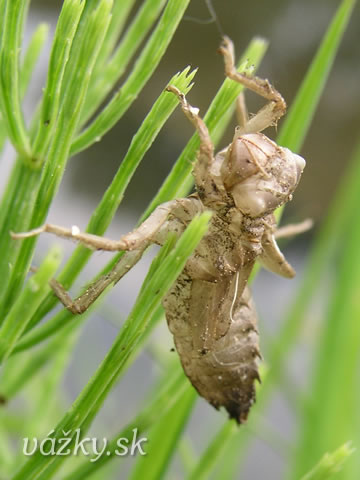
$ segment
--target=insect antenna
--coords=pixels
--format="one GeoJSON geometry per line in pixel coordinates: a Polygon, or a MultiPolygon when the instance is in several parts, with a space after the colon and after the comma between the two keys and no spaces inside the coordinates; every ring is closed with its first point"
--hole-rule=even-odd
{"type": "Polygon", "coordinates": [[[212,3],[212,0],[205,0],[205,3],[208,10],[210,14],[210,17],[206,19],[201,19],[189,16],[185,16],[184,15],[183,20],[191,21],[195,23],[204,25],[208,24],[215,23],[216,26],[218,30],[220,36],[222,37],[224,36],[224,32],[212,3]]]}

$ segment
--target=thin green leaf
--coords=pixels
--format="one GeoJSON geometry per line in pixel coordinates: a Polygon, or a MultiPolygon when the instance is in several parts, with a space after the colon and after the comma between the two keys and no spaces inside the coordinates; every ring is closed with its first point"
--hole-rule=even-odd
{"type": "MultiPolygon", "coordinates": [[[[50,56],[47,81],[42,100],[40,118],[37,133],[33,145],[33,167],[40,167],[45,160],[45,156],[49,143],[51,137],[57,124],[57,118],[59,113],[61,96],[61,92],[63,88],[63,81],[73,43],[85,4],[85,2],[78,0],[65,0],[58,20],[50,56]]],[[[71,62],[72,60],[74,55],[71,55],[71,62]]]]}
{"type": "Polygon", "coordinates": [[[287,147],[293,151],[299,151],[309,128],[315,111],[323,91],[337,52],[342,37],[345,31],[357,0],[343,0],[325,34],[318,50],[303,81],[289,112],[286,117],[279,134],[277,141],[279,144],[287,147]]]}
{"type": "Polygon", "coordinates": [[[0,155],[4,147],[5,142],[7,138],[6,126],[0,110],[0,155]]]}
{"type": "MultiPolygon", "coordinates": [[[[353,0],[343,0],[327,30],[326,34],[310,67],[311,75],[305,77],[304,81],[308,85],[309,91],[306,95],[306,101],[308,104],[311,98],[314,103],[315,107],[311,107],[307,110],[310,120],[312,117],[312,113],[318,103],[320,94],[325,85],[323,77],[327,78],[334,58],[332,51],[336,52],[350,18],[351,13],[355,3],[353,0]],[[310,84],[308,78],[312,78],[310,84]]],[[[281,365],[284,357],[293,345],[298,335],[302,320],[306,307],[309,303],[315,289],[308,291],[307,278],[305,278],[303,284],[299,291],[298,296],[299,301],[296,299],[290,311],[273,348],[267,361],[271,367],[266,382],[269,385],[273,382],[274,378],[280,371],[281,365]],[[304,294],[306,288],[307,300],[304,294]]],[[[289,120],[281,137],[288,146],[292,140],[284,133],[296,130],[301,138],[309,123],[304,111],[301,115],[304,125],[302,128],[298,118],[294,116],[292,106],[289,113],[294,125],[289,120]]],[[[300,108],[297,100],[294,109],[300,108]]],[[[264,396],[264,391],[268,386],[263,385],[262,390],[264,396]]],[[[297,146],[301,148],[301,141],[297,146]]],[[[300,91],[304,91],[302,86],[300,91]]]]}
{"type": "Polygon", "coordinates": [[[21,102],[19,74],[20,64],[19,55],[21,50],[20,46],[24,16],[28,5],[28,1],[18,0],[14,0],[6,3],[2,36],[2,47],[0,53],[0,101],[2,116],[6,126],[7,133],[15,149],[26,158],[30,158],[31,153],[29,136],[26,127],[24,117],[21,106],[21,102]]]}
{"type": "Polygon", "coordinates": [[[102,103],[108,94],[125,71],[131,59],[142,42],[150,30],[164,5],[166,0],[147,0],[140,9],[125,33],[124,37],[109,61],[102,66],[101,75],[94,76],[96,82],[90,86],[89,92],[87,96],[85,107],[83,111],[81,123],[84,124],[102,103]]]}
{"type": "Polygon", "coordinates": [[[102,46],[99,53],[94,69],[94,75],[90,83],[88,94],[92,89],[92,83],[97,80],[98,75],[102,75],[104,66],[109,59],[122,32],[131,9],[135,3],[135,0],[123,0],[120,2],[118,1],[114,2],[111,13],[112,17],[102,46]]]}
{"type": "Polygon", "coordinates": [[[178,442],[188,419],[197,396],[195,389],[194,390],[189,384],[187,388],[183,393],[171,409],[170,409],[162,416],[160,421],[156,422],[148,434],[148,443],[145,448],[147,456],[139,456],[133,471],[129,478],[133,480],[145,479],[150,480],[157,480],[163,476],[171,460],[178,442]],[[151,457],[151,462],[148,461],[151,457]]]}
{"type": "Polygon", "coordinates": [[[190,0],[169,0],[166,8],[160,20],[158,25],[147,44],[143,50],[129,77],[123,86],[85,131],[79,135],[72,145],[71,153],[73,154],[83,150],[101,138],[121,117],[131,105],[146,83],[156,68],[167,48],[187,6],[190,0]]]}
{"type": "Polygon", "coordinates": [[[204,480],[208,479],[222,453],[226,451],[232,439],[237,432],[239,427],[232,421],[227,421],[222,427],[218,433],[209,444],[195,467],[188,477],[188,480],[204,480]]]}
{"type": "Polygon", "coordinates": [[[130,441],[133,434],[133,429],[137,429],[139,436],[145,432],[153,425],[162,419],[163,415],[165,414],[177,404],[178,398],[183,396],[184,392],[188,389],[188,381],[184,375],[179,365],[177,363],[175,368],[171,368],[166,374],[164,379],[161,380],[147,400],[144,407],[136,417],[124,428],[117,433],[110,442],[107,449],[112,453],[109,455],[104,455],[95,462],[91,464],[88,458],[70,474],[63,479],[66,480],[85,480],[95,473],[112,460],[119,461],[120,457],[116,456],[117,444],[119,438],[128,438],[130,441]]]}
{"type": "Polygon", "coordinates": [[[0,277],[2,280],[2,289],[0,289],[0,324],[1,324],[9,308],[4,304],[4,300],[9,292],[8,288],[11,276],[14,274],[14,265],[21,249],[21,242],[15,242],[10,235],[11,231],[18,232],[27,230],[29,225],[29,210],[32,210],[36,197],[39,186],[41,171],[29,169],[21,159],[17,159],[4,192],[0,208],[0,229],[3,233],[0,237],[0,251],[7,253],[0,256],[0,277]]]}
{"type": "Polygon", "coordinates": [[[43,23],[38,26],[33,34],[25,54],[21,69],[20,82],[20,94],[21,98],[24,96],[32,75],[35,65],[47,39],[48,35],[49,28],[47,24],[43,23]]]}
{"type": "MultiPolygon", "coordinates": [[[[109,23],[112,0],[102,0],[96,9],[88,17],[87,27],[83,29],[82,41],[79,46],[79,54],[74,56],[74,61],[70,60],[68,65],[69,73],[64,81],[65,93],[58,120],[47,159],[42,171],[41,184],[34,205],[38,206],[34,209],[29,227],[38,226],[44,222],[52,200],[57,192],[68,159],[71,142],[76,129],[93,67],[109,23]]],[[[4,301],[5,309],[20,289],[29,266],[36,242],[36,238],[31,238],[22,243],[7,290],[4,301]]]]}
{"type": "Polygon", "coordinates": [[[38,271],[31,277],[7,316],[4,321],[0,330],[0,362],[3,362],[10,354],[16,342],[26,327],[32,316],[50,289],[48,282],[52,278],[60,263],[61,256],[58,248],[53,247],[45,258],[38,271]]]}
{"type": "Polygon", "coordinates": [[[343,465],[354,452],[354,449],[352,448],[350,443],[346,443],[340,447],[332,453],[326,453],[316,466],[309,472],[300,479],[302,480],[328,480],[331,478],[343,468],[343,465]]]}
{"type": "Polygon", "coordinates": [[[179,456],[184,473],[186,477],[194,468],[197,461],[197,455],[194,449],[189,433],[185,433],[181,438],[178,445],[178,452],[179,456]]]}
{"type": "Polygon", "coordinates": [[[2,447],[0,450],[0,462],[2,469],[2,475],[6,478],[10,478],[13,470],[14,458],[13,452],[10,443],[10,438],[5,430],[4,425],[3,418],[1,418],[0,431],[0,443],[2,447]]]}
{"type": "MultiPolygon", "coordinates": [[[[23,97],[30,81],[31,76],[39,55],[43,47],[47,37],[48,30],[48,26],[45,24],[40,24],[38,28],[35,31],[31,39],[25,55],[21,69],[20,80],[20,97],[23,97]]],[[[4,144],[7,137],[6,126],[0,112],[0,152],[3,150],[4,144]]]]}
{"type": "Polygon", "coordinates": [[[48,360],[47,367],[38,378],[34,378],[34,373],[30,371],[33,381],[28,385],[33,388],[33,392],[31,396],[33,400],[33,414],[26,416],[25,433],[40,437],[59,419],[59,406],[62,408],[64,397],[64,393],[61,388],[65,376],[71,365],[72,357],[72,353],[80,332],[75,325],[68,325],[57,338],[58,342],[53,342],[54,349],[52,355],[48,360]],[[41,382],[41,389],[38,388],[36,381],[41,382]]]}
{"type": "MultiPolygon", "coordinates": [[[[359,393],[354,386],[358,380],[358,372],[360,336],[360,303],[358,299],[358,290],[360,283],[360,227],[358,222],[351,222],[343,239],[336,280],[332,285],[332,290],[329,295],[330,303],[326,318],[326,322],[322,328],[322,334],[318,341],[317,351],[311,389],[311,397],[303,415],[301,440],[299,449],[297,453],[295,470],[293,478],[297,478],[309,468],[326,451],[332,450],[336,444],[349,440],[356,440],[360,419],[357,411],[360,400],[359,393]],[[351,395],[344,392],[352,392],[351,395]]],[[[354,213],[358,210],[353,206],[354,213]]]]}
{"type": "MultiPolygon", "coordinates": [[[[42,368],[50,363],[54,358],[54,352],[60,352],[60,350],[64,349],[67,337],[71,334],[80,323],[73,323],[68,325],[64,330],[64,334],[58,335],[50,342],[38,350],[33,352],[29,355],[19,358],[19,366],[15,363],[18,361],[17,357],[15,361],[12,359],[7,362],[5,371],[1,380],[1,395],[8,401],[24,388],[42,368]]],[[[65,351],[69,354],[68,350],[65,351]]]]}

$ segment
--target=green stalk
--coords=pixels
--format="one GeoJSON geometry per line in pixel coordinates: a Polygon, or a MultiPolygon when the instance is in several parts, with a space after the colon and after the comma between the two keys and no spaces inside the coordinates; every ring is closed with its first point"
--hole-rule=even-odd
{"type": "Polygon", "coordinates": [[[338,9],[322,40],[318,50],[301,85],[291,109],[287,115],[280,132],[277,141],[281,145],[283,145],[294,151],[300,150],[313,118],[315,112],[329,75],[342,38],[351,17],[356,1],[357,0],[342,0],[338,9]]]}
{"type": "Polygon", "coordinates": [[[238,427],[233,421],[227,421],[221,428],[217,435],[215,435],[208,445],[200,460],[189,475],[187,480],[204,480],[208,479],[213,470],[216,466],[220,455],[230,447],[231,440],[237,432],[238,427]]]}
{"type": "Polygon", "coordinates": [[[81,124],[84,124],[98,108],[112,89],[114,85],[120,78],[126,69],[131,59],[142,42],[150,30],[164,5],[166,0],[146,0],[139,10],[136,16],[125,33],[124,37],[108,62],[102,65],[100,74],[93,77],[96,81],[90,86],[85,105],[82,115],[81,124]]]}
{"type": "Polygon", "coordinates": [[[85,480],[95,473],[112,460],[119,462],[120,457],[115,457],[115,451],[118,447],[117,442],[119,438],[126,438],[131,439],[134,427],[138,429],[138,434],[142,435],[154,424],[160,421],[166,413],[176,405],[179,398],[183,398],[183,396],[188,387],[187,381],[178,365],[177,368],[171,368],[159,385],[156,385],[152,393],[147,400],[143,409],[127,426],[117,433],[109,443],[108,449],[112,455],[103,455],[97,462],[91,463],[88,458],[70,474],[62,480],[85,480]]]}
{"type": "Polygon", "coordinates": [[[177,400],[173,407],[166,412],[159,421],[154,424],[148,434],[148,443],[146,449],[147,456],[139,456],[137,460],[134,468],[130,476],[130,480],[138,480],[146,478],[148,480],[156,480],[163,477],[168,467],[189,417],[197,396],[196,391],[189,384],[183,393],[177,400]],[[151,457],[151,462],[147,461],[151,457]]]}
{"type": "Polygon", "coordinates": [[[301,480],[328,480],[334,476],[338,479],[337,473],[343,469],[343,465],[354,452],[355,451],[351,446],[351,444],[347,443],[331,453],[326,453],[316,466],[309,472],[302,477],[301,476],[301,480]]]}
{"type": "MultiPolygon", "coordinates": [[[[42,171],[41,183],[36,200],[37,207],[34,211],[30,222],[29,229],[44,223],[49,207],[56,193],[64,171],[69,154],[71,142],[76,129],[94,64],[109,23],[112,0],[102,0],[98,8],[89,15],[87,24],[83,31],[82,39],[78,48],[78,54],[71,57],[71,62],[68,66],[63,102],[47,159],[42,171]]],[[[6,309],[10,304],[23,284],[24,278],[29,267],[36,242],[36,238],[30,238],[23,242],[17,258],[5,297],[3,301],[6,309]]]]}
{"type": "Polygon", "coordinates": [[[0,53],[0,104],[4,122],[6,126],[7,133],[14,147],[20,155],[28,161],[31,156],[30,140],[25,123],[24,117],[21,106],[19,73],[20,67],[19,55],[21,50],[21,44],[23,23],[28,4],[28,0],[14,0],[6,3],[4,14],[4,22],[2,36],[2,47],[0,53]]]}
{"type": "Polygon", "coordinates": [[[169,0],[166,8],[161,18],[157,27],[142,52],[125,84],[113,97],[113,98],[83,133],[80,134],[73,143],[70,154],[74,154],[85,149],[95,142],[99,141],[104,134],[111,129],[127,110],[136,98],[152,74],[159,63],[166,50],[190,0],[169,0]]]}
{"type": "Polygon", "coordinates": [[[87,97],[84,107],[85,108],[88,101],[89,95],[97,78],[103,74],[103,70],[109,59],[123,30],[125,24],[132,8],[135,3],[135,0],[122,0],[121,2],[117,1],[113,3],[112,12],[111,10],[112,17],[104,40],[94,67],[94,73],[89,86],[87,97]]]}
{"type": "MultiPolygon", "coordinates": [[[[48,30],[48,26],[45,24],[40,24],[33,34],[26,52],[24,58],[20,74],[20,95],[22,99],[26,92],[34,68],[45,42],[47,38],[48,30]]],[[[4,144],[7,137],[6,126],[4,120],[0,113],[0,152],[3,150],[4,144]]]]}
{"type": "MultiPolygon", "coordinates": [[[[80,0],[65,0],[58,20],[50,56],[47,81],[42,100],[40,118],[37,133],[33,143],[33,155],[34,167],[38,167],[42,165],[45,160],[45,155],[51,138],[54,133],[57,126],[57,121],[64,95],[61,95],[63,88],[63,81],[69,58],[85,3],[80,0]]],[[[72,50],[72,59],[75,53],[72,50]]]]}
{"type": "Polygon", "coordinates": [[[67,330],[64,328],[64,335],[58,335],[39,350],[26,355],[25,360],[21,359],[21,364],[17,371],[14,372],[12,367],[11,360],[6,363],[7,369],[4,376],[1,380],[1,395],[9,401],[25,388],[41,370],[50,363],[54,356],[54,352],[58,352],[64,343],[64,339],[67,337],[67,331],[73,330],[77,323],[72,323],[67,330]]]}
{"type": "Polygon", "coordinates": [[[61,257],[58,248],[53,248],[45,258],[38,271],[30,278],[25,287],[13,305],[9,313],[5,319],[0,330],[0,363],[6,360],[12,351],[16,342],[25,329],[32,316],[49,291],[50,290],[49,281],[54,275],[59,265],[61,257]]]}
{"type": "Polygon", "coordinates": [[[20,80],[20,95],[22,99],[26,92],[26,91],[39,56],[48,37],[48,32],[49,28],[47,24],[43,23],[38,26],[34,32],[31,39],[25,54],[23,62],[21,69],[20,80]]]}
{"type": "Polygon", "coordinates": [[[18,158],[15,163],[2,199],[0,211],[1,230],[0,241],[0,250],[7,253],[0,256],[0,277],[2,280],[2,288],[0,291],[0,325],[9,309],[4,302],[9,292],[10,279],[14,273],[14,267],[19,254],[21,250],[21,242],[14,242],[10,235],[11,231],[18,232],[27,230],[29,226],[29,216],[35,204],[41,176],[41,171],[31,169],[25,165],[24,161],[18,158]]]}
{"type": "MultiPolygon", "coordinates": [[[[342,239],[342,243],[337,276],[332,283],[332,290],[329,294],[329,305],[325,323],[322,328],[322,334],[318,341],[314,372],[312,376],[311,397],[308,401],[303,413],[302,429],[299,449],[296,457],[293,478],[297,478],[312,466],[319,457],[327,451],[332,450],[339,444],[350,440],[356,444],[360,419],[358,412],[358,407],[360,400],[359,393],[354,386],[358,380],[358,374],[360,335],[360,303],[358,299],[358,290],[360,283],[360,255],[359,251],[360,233],[360,227],[358,222],[352,222],[347,226],[346,233],[342,239]]],[[[348,467],[355,468],[354,479],[360,474],[359,464],[348,467]]],[[[349,478],[346,467],[339,478],[349,478]]],[[[357,207],[353,206],[353,213],[357,212],[357,207]]]]}

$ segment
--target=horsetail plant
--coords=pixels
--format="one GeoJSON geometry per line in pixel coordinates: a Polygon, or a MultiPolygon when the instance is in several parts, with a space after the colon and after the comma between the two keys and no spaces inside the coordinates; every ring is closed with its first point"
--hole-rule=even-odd
{"type": "MultiPolygon", "coordinates": [[[[24,116],[22,102],[35,65],[47,38],[48,28],[42,24],[36,29],[23,55],[23,34],[30,2],[26,0],[0,0],[1,35],[0,52],[0,151],[8,138],[17,154],[0,204],[0,361],[1,365],[0,398],[0,477],[17,480],[62,478],[68,480],[91,478],[119,478],[116,468],[123,460],[114,454],[119,437],[131,441],[134,430],[149,437],[148,455],[137,458],[129,479],[169,478],[171,461],[182,442],[192,454],[183,463],[184,479],[236,478],[240,460],[245,455],[248,438],[261,429],[259,418],[272,392],[283,377],[284,365],[296,342],[306,313],[328,264],[336,255],[340,266],[341,289],[335,284],[317,345],[310,395],[299,399],[299,437],[288,460],[291,478],[304,480],[329,478],[336,473],[342,480],[355,480],[360,476],[359,462],[353,461],[355,449],[360,447],[358,424],[353,415],[359,400],[359,387],[353,394],[360,339],[358,321],[359,305],[355,299],[360,269],[357,226],[350,220],[356,217],[360,181],[358,148],[328,216],[317,236],[302,284],[277,338],[270,344],[263,384],[257,388],[258,400],[248,424],[239,428],[227,420],[197,456],[183,431],[192,413],[197,395],[175,361],[169,362],[138,413],[112,436],[107,446],[110,453],[97,459],[43,454],[39,448],[28,458],[22,453],[22,445],[14,451],[12,438],[44,436],[44,428],[52,427],[46,439],[56,443],[66,435],[72,447],[79,428],[83,439],[111,391],[142,350],[152,331],[163,315],[161,301],[206,233],[211,217],[209,211],[194,217],[178,240],[170,234],[153,261],[132,309],[98,368],[67,411],[62,404],[61,383],[79,334],[94,307],[78,318],[66,309],[53,313],[58,302],[50,289],[49,280],[55,276],[67,290],[71,287],[90,259],[92,252],[79,244],[59,272],[61,253],[57,247],[51,248],[37,269],[31,266],[37,237],[21,241],[12,240],[9,232],[25,232],[43,224],[60,185],[67,163],[73,155],[90,147],[111,129],[130,108],[154,72],[169,45],[190,0],[144,0],[134,16],[129,16],[136,5],[135,0],[64,0],[52,41],[46,82],[40,102],[29,121],[24,116]],[[32,417],[25,412],[19,423],[7,405],[24,391],[35,412],[32,417]],[[329,381],[325,375],[330,364],[334,375],[329,381]],[[346,248],[339,252],[336,248],[341,239],[346,248]],[[340,416],[338,409],[343,403],[347,406],[340,416]],[[110,101],[107,95],[116,88],[110,101]]],[[[178,103],[177,98],[163,90],[170,84],[185,95],[192,87],[197,72],[187,67],[159,86],[157,99],[133,138],[119,168],[91,217],[85,232],[100,236],[106,232],[125,194],[133,175],[178,103]]],[[[293,103],[278,136],[278,143],[299,153],[356,1],[342,0],[293,103]]],[[[198,135],[194,134],[156,195],[140,219],[139,225],[162,203],[188,194],[194,184],[191,172],[200,143],[198,135]]],[[[242,86],[226,78],[203,117],[213,142],[218,143],[229,121],[242,86]]],[[[238,70],[251,75],[258,66],[267,48],[266,40],[254,37],[238,63],[238,70]]],[[[109,273],[116,263],[130,257],[120,251],[90,283],[109,273]]],[[[111,283],[101,298],[113,287],[111,283]]]]}

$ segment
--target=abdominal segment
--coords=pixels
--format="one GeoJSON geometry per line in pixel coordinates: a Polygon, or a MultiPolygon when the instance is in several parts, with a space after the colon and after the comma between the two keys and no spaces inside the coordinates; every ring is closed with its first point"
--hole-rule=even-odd
{"type": "Polygon", "coordinates": [[[239,423],[244,422],[255,399],[254,379],[259,379],[258,364],[260,357],[256,314],[249,290],[247,287],[240,298],[234,298],[235,275],[216,282],[199,282],[183,272],[165,298],[163,302],[166,312],[167,321],[185,372],[198,393],[216,408],[224,406],[231,417],[239,423]],[[221,326],[220,333],[216,329],[216,319],[221,326]],[[228,329],[223,328],[228,323],[228,329]]]}

